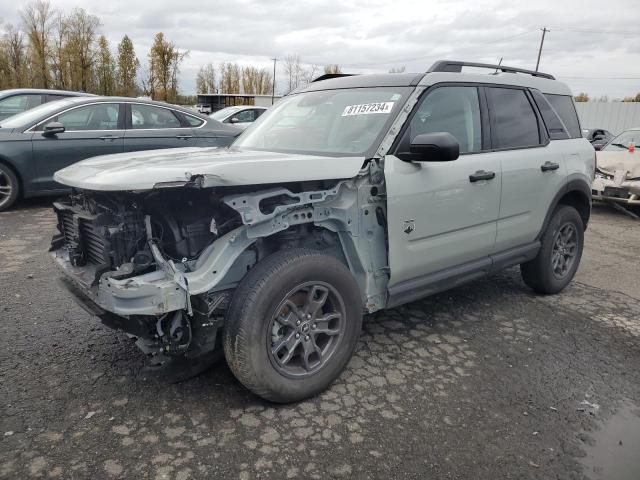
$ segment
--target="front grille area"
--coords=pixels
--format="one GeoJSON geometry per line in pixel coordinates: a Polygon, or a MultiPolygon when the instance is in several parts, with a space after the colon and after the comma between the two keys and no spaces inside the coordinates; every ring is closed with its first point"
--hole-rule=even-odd
{"type": "Polygon", "coordinates": [[[115,215],[111,213],[101,213],[93,214],[70,204],[56,202],[53,207],[58,216],[58,227],[60,234],[54,243],[59,246],[63,246],[69,253],[69,259],[74,266],[95,265],[102,271],[110,269],[115,270],[124,263],[131,261],[141,243],[144,244],[146,233],[142,216],[136,212],[124,212],[119,215],[115,215]]]}
{"type": "Polygon", "coordinates": [[[106,239],[103,233],[105,227],[98,227],[94,224],[95,217],[88,215],[81,215],[72,209],[65,206],[56,205],[54,208],[58,214],[59,224],[59,229],[64,238],[64,243],[65,247],[69,253],[71,263],[76,266],[81,266],[87,264],[110,266],[108,261],[108,257],[105,246],[106,239]]]}

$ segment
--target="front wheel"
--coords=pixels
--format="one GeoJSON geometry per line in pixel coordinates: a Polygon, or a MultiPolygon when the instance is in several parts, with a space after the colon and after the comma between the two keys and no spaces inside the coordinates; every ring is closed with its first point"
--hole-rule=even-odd
{"type": "Polygon", "coordinates": [[[550,294],[558,293],[566,287],[574,277],[580,262],[584,243],[584,227],[582,219],[576,209],[567,205],[560,205],[555,211],[542,237],[540,250],[536,258],[521,265],[521,274],[525,284],[539,293],[550,294]]]}
{"type": "Polygon", "coordinates": [[[348,269],[338,259],[310,250],[296,249],[276,253],[259,263],[248,273],[234,293],[225,322],[223,341],[226,359],[232,371],[241,383],[254,393],[268,400],[283,403],[294,402],[316,395],[325,389],[338,377],[349,361],[355,349],[361,328],[362,318],[362,301],[359,287],[348,269]]]}
{"type": "Polygon", "coordinates": [[[17,199],[19,192],[19,184],[16,176],[11,169],[0,162],[0,212],[9,208],[17,199]]]}

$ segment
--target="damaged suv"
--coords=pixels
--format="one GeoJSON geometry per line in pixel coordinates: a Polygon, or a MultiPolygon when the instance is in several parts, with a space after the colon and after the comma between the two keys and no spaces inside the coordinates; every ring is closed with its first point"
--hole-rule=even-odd
{"type": "Polygon", "coordinates": [[[590,210],[595,151],[581,135],[569,88],[546,74],[501,66],[440,61],[426,73],[344,76],[313,82],[278,101],[228,148],[190,148],[95,157],[56,172],[55,180],[73,188],[72,196],[55,204],[60,233],[53,238],[51,252],[67,286],[85,308],[109,326],[131,334],[145,353],[164,365],[183,362],[204,369],[222,349],[234,376],[254,393],[271,401],[291,403],[323,391],[344,369],[355,350],[364,313],[394,307],[519,263],[525,283],[540,293],[557,293],[570,282],[579,264],[590,210]],[[497,70],[491,75],[462,72],[468,66],[497,70]]]}

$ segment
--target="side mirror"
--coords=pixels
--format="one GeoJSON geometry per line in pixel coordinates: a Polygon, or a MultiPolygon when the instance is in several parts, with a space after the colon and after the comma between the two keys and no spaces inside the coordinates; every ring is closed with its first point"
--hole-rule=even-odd
{"type": "Polygon", "coordinates": [[[232,124],[238,123],[241,121],[236,117],[232,117],[229,122],[232,124]]]}
{"type": "Polygon", "coordinates": [[[411,142],[410,146],[411,160],[420,162],[424,161],[433,162],[452,161],[459,158],[460,150],[458,141],[454,136],[447,132],[435,132],[433,133],[425,133],[417,135],[411,142]]]}
{"type": "Polygon", "coordinates": [[[62,123],[58,122],[50,122],[44,126],[43,133],[43,135],[48,136],[53,136],[65,132],[65,127],[62,123]]]}

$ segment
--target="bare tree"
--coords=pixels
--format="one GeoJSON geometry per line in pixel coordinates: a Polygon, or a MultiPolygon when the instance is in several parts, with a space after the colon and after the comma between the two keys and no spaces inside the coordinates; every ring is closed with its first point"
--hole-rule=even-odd
{"type": "Polygon", "coordinates": [[[148,56],[149,60],[149,76],[147,80],[148,92],[152,98],[172,102],[176,101],[178,94],[178,76],[180,66],[184,59],[188,56],[189,52],[180,52],[172,42],[166,40],[163,33],[159,31],[156,35],[148,56]]]}
{"type": "Polygon", "coordinates": [[[235,63],[228,62],[226,63],[222,63],[219,68],[221,77],[220,82],[220,93],[240,93],[241,77],[240,67],[235,63]]]}
{"type": "Polygon", "coordinates": [[[96,49],[94,48],[96,39],[96,31],[100,24],[98,17],[90,14],[82,8],[75,8],[71,13],[66,21],[67,25],[67,47],[72,58],[74,67],[71,73],[72,82],[70,87],[76,90],[89,91],[92,89],[92,70],[94,65],[96,49]]]}
{"type": "Polygon", "coordinates": [[[108,40],[104,35],[101,35],[98,40],[98,49],[95,72],[96,73],[97,89],[97,93],[104,95],[115,95],[116,85],[115,73],[116,71],[115,64],[108,40]]]}
{"type": "Polygon", "coordinates": [[[283,62],[283,67],[288,79],[288,88],[287,92],[292,91],[300,85],[302,81],[302,76],[303,70],[301,64],[301,60],[299,55],[288,55],[283,62]]]}
{"type": "Polygon", "coordinates": [[[306,84],[310,83],[316,78],[317,78],[322,70],[321,66],[314,64],[310,64],[306,68],[302,68],[301,79],[301,83],[306,84]]]}
{"type": "Polygon", "coordinates": [[[327,74],[341,74],[342,72],[341,68],[339,65],[335,64],[333,65],[328,65],[324,67],[324,73],[327,74]]]}
{"type": "Polygon", "coordinates": [[[4,79],[6,82],[5,87],[24,87],[28,85],[27,51],[25,45],[23,33],[17,28],[10,24],[5,27],[6,32],[4,38],[2,51],[3,63],[5,67],[6,75],[4,79]]]}
{"type": "Polygon", "coordinates": [[[29,41],[29,50],[31,58],[32,70],[33,78],[31,86],[47,88],[50,86],[49,60],[50,46],[50,35],[54,10],[47,0],[36,0],[29,4],[21,11],[21,15],[27,37],[29,41]]]}
{"type": "Polygon", "coordinates": [[[211,62],[199,69],[196,79],[196,83],[197,93],[216,93],[216,75],[215,68],[211,62]]]}

